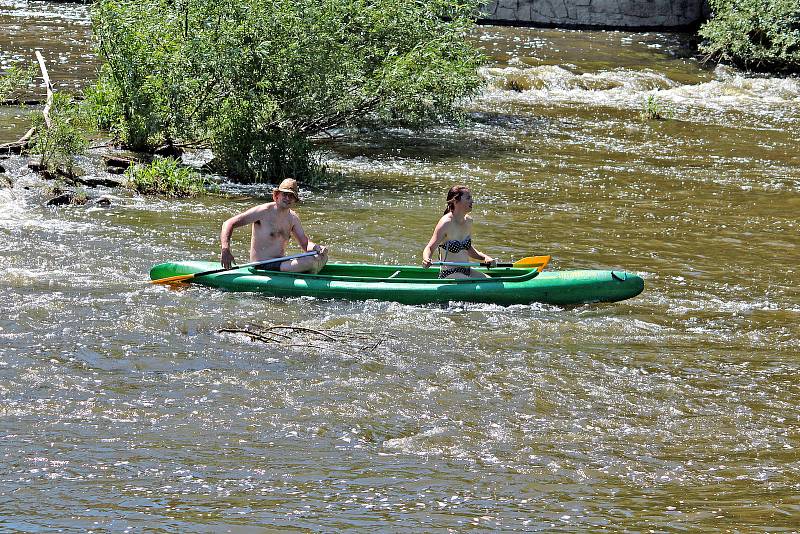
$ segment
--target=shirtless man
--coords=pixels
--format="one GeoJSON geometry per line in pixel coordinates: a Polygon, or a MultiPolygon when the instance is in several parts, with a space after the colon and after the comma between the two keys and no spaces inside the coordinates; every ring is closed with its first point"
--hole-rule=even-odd
{"type": "Polygon", "coordinates": [[[224,268],[230,268],[235,261],[230,249],[230,241],[234,228],[252,224],[252,232],[250,250],[250,261],[253,262],[286,256],[286,247],[292,235],[296,239],[303,251],[317,251],[317,255],[298,258],[264,266],[265,269],[289,272],[303,272],[316,273],[320,271],[328,260],[327,248],[309,240],[304,231],[297,214],[289,208],[299,201],[299,190],[296,180],[288,178],[281,182],[279,186],[273,190],[273,201],[254,207],[227,220],[223,223],[220,236],[221,244],[221,263],[224,268]]]}

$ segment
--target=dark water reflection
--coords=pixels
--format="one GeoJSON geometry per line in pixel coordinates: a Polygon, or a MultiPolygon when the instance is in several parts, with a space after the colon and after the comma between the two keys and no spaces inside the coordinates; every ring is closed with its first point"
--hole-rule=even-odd
{"type": "MultiPolygon", "coordinates": [[[[476,193],[476,244],[489,253],[508,260],[544,251],[554,254],[553,268],[626,268],[646,277],[646,293],[626,303],[575,307],[458,305],[435,307],[268,298],[196,288],[174,291],[142,283],[151,265],[171,258],[214,258],[220,221],[265,195],[266,189],[237,190],[241,197],[166,201],[111,191],[113,207],[44,208],[44,185],[15,158],[1,161],[15,185],[0,190],[0,440],[0,527],[11,531],[88,530],[243,531],[258,529],[567,530],[797,530],[798,503],[798,319],[797,260],[800,175],[798,164],[798,80],[748,77],[726,69],[709,70],[681,57],[681,36],[484,28],[478,38],[496,49],[486,94],[472,104],[465,129],[442,127],[421,134],[399,131],[329,141],[322,147],[331,166],[345,177],[303,187],[309,199],[299,208],[310,235],[330,245],[339,261],[415,263],[441,208],[443,192],[454,182],[468,182],[476,193]],[[333,345],[280,349],[217,330],[267,322],[368,333],[383,340],[375,349],[333,345]],[[637,113],[648,93],[675,107],[674,121],[641,122],[637,113]],[[520,92],[506,87],[511,78],[530,84],[520,92]]],[[[74,61],[88,52],[84,8],[60,4],[0,3],[0,24],[33,42],[51,20],[81,28],[76,46],[41,41],[46,56],[64,54],[64,84],[74,87],[92,74],[74,61]]],[[[24,46],[2,33],[0,59],[25,51],[24,46]]],[[[10,141],[16,134],[2,114],[0,132],[10,141]]],[[[234,247],[243,255],[247,239],[241,234],[234,247]]]]}

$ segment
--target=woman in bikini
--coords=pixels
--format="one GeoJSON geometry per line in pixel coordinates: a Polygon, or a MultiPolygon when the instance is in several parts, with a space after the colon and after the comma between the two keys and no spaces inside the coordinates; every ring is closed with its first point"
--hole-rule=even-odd
{"type": "MultiPolygon", "coordinates": [[[[496,260],[474,248],[471,238],[472,218],[469,214],[473,206],[472,196],[468,187],[461,185],[457,185],[450,188],[447,195],[447,208],[437,224],[430,240],[423,252],[423,266],[427,268],[432,265],[432,256],[434,249],[439,248],[440,261],[463,263],[469,262],[471,257],[485,263],[495,264],[496,260]]],[[[486,274],[466,266],[442,266],[438,278],[451,278],[455,279],[472,278],[488,278],[486,274]]]]}

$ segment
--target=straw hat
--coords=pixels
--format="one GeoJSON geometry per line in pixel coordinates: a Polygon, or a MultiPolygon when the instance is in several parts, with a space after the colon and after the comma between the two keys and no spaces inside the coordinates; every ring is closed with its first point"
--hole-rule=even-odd
{"type": "Polygon", "coordinates": [[[285,178],[274,190],[274,192],[277,191],[294,195],[297,200],[300,201],[299,188],[296,180],[291,178],[285,178]]]}

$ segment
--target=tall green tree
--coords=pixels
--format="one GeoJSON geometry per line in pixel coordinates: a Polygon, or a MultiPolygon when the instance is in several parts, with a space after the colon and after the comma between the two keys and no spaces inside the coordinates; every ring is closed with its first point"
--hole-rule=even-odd
{"type": "Polygon", "coordinates": [[[213,149],[217,166],[223,172],[243,180],[256,180],[306,172],[310,153],[308,138],[325,130],[352,125],[402,125],[417,128],[458,114],[460,101],[477,93],[481,83],[476,71],[483,57],[465,38],[473,26],[480,0],[233,0],[213,3],[206,0],[99,0],[93,10],[93,26],[103,64],[97,85],[87,95],[101,126],[113,131],[124,144],[142,150],[175,140],[208,144],[213,149]]]}
{"type": "Polygon", "coordinates": [[[714,59],[726,60],[745,67],[761,70],[780,70],[800,72],[800,0],[709,0],[709,5],[712,11],[712,17],[700,30],[700,34],[706,39],[700,48],[714,59]]]}

